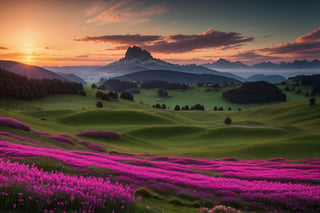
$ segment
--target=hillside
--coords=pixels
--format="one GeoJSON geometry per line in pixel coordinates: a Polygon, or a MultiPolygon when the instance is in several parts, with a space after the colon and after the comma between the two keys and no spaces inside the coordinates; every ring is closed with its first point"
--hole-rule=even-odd
{"type": "Polygon", "coordinates": [[[246,82],[241,85],[241,87],[234,89],[229,90],[224,92],[223,94],[223,98],[233,103],[246,104],[267,103],[278,102],[282,101],[283,102],[287,100],[287,98],[285,94],[281,92],[279,88],[273,84],[262,81],[260,82],[246,82]]]}
{"type": "Polygon", "coordinates": [[[64,81],[67,81],[67,79],[60,75],[45,69],[41,67],[29,65],[13,61],[8,61],[0,60],[0,67],[6,70],[22,76],[25,76],[30,79],[32,78],[35,79],[56,79],[64,81]]]}
{"type": "MultiPolygon", "coordinates": [[[[26,205],[16,207],[25,211],[52,207],[45,201],[50,199],[57,209],[75,211],[86,209],[85,202],[88,198],[76,190],[87,187],[87,193],[97,201],[93,202],[97,210],[104,212],[100,205],[105,195],[112,198],[111,207],[119,212],[139,212],[188,213],[199,212],[200,207],[212,208],[218,204],[242,210],[263,211],[267,208],[274,209],[296,210],[297,197],[306,190],[315,195],[320,178],[317,170],[320,145],[318,128],[320,124],[319,104],[312,106],[306,101],[277,104],[240,111],[186,111],[174,112],[170,110],[157,110],[139,103],[121,100],[103,101],[104,108],[96,109],[96,90],[86,88],[87,96],[66,95],[52,96],[30,101],[23,101],[6,98],[0,99],[0,154],[4,160],[0,162],[1,169],[6,171],[2,176],[7,177],[12,181],[6,182],[10,187],[2,188],[2,196],[11,200],[23,200],[26,205]],[[22,194],[16,195],[21,186],[15,177],[32,180],[32,186],[43,191],[49,190],[46,183],[52,179],[47,174],[53,170],[58,184],[51,184],[53,189],[57,189],[56,193],[45,193],[40,196],[31,188],[22,194]],[[261,200],[261,192],[266,196],[275,196],[281,200],[270,207],[269,200],[261,200]],[[131,196],[129,188],[123,193],[114,193],[123,191],[119,183],[127,186],[135,192],[135,196],[131,196]],[[233,122],[228,126],[223,124],[225,117],[231,117],[233,122]],[[61,192],[67,201],[69,205],[60,205],[61,192]],[[247,200],[248,194],[255,199],[255,203],[247,200]],[[287,193],[295,195],[294,199],[287,197],[283,198],[287,193]],[[41,200],[40,205],[32,200],[41,200]],[[65,186],[59,188],[61,181],[65,186]],[[216,198],[213,205],[212,197],[216,198]],[[111,191],[103,188],[110,187],[111,191]]],[[[299,203],[300,209],[307,209],[311,212],[318,202],[309,196],[310,201],[299,203]]],[[[6,199],[1,199],[1,206],[9,211],[14,204],[7,204],[6,199]]]]}
{"type": "Polygon", "coordinates": [[[57,80],[73,82],[80,83],[83,85],[87,84],[84,80],[77,76],[73,74],[56,73],[43,68],[38,66],[29,65],[13,61],[10,61],[0,60],[0,68],[14,73],[22,76],[26,76],[29,79],[57,79],[57,80]]]}
{"type": "Polygon", "coordinates": [[[263,81],[271,83],[279,83],[287,79],[280,75],[270,75],[258,74],[256,75],[251,76],[245,81],[252,82],[259,81],[263,81]]]}
{"type": "Polygon", "coordinates": [[[222,82],[231,83],[239,82],[239,81],[231,78],[225,77],[219,75],[207,74],[196,74],[164,70],[149,70],[145,71],[135,72],[133,73],[116,77],[114,78],[117,79],[127,81],[138,81],[136,80],[142,81],[157,80],[178,83],[191,83],[195,84],[201,82],[222,83],[222,82]]]}

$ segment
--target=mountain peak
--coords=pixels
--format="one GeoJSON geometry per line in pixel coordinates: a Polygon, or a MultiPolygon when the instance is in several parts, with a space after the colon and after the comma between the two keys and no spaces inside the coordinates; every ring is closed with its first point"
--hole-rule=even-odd
{"type": "Polygon", "coordinates": [[[141,48],[136,46],[131,46],[133,47],[129,47],[126,52],[124,60],[140,59],[141,61],[145,61],[150,59],[154,59],[151,54],[147,51],[142,49],[141,48]]]}

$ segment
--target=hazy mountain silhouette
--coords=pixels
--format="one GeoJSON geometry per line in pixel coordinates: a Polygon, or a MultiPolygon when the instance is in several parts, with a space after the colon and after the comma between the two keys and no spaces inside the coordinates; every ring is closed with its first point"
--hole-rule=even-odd
{"type": "Polygon", "coordinates": [[[98,72],[102,72],[111,77],[119,76],[141,71],[150,70],[165,70],[183,72],[187,73],[200,74],[210,74],[222,76],[235,79],[237,80],[244,81],[244,79],[231,73],[217,72],[219,71],[212,70],[205,67],[193,64],[184,65],[172,64],[162,60],[154,58],[148,51],[144,50],[137,46],[133,46],[128,48],[124,58],[121,58],[120,60],[99,68],[94,71],[98,72]]]}
{"type": "Polygon", "coordinates": [[[125,81],[131,80],[132,81],[140,80],[144,81],[155,80],[166,81],[172,83],[196,83],[203,82],[220,83],[225,82],[227,83],[240,82],[240,81],[230,78],[218,75],[206,74],[197,74],[180,72],[176,71],[160,70],[149,70],[147,71],[141,71],[128,74],[121,76],[115,77],[115,79],[117,79],[125,81]]]}
{"type": "Polygon", "coordinates": [[[14,73],[20,75],[25,76],[30,79],[32,78],[35,79],[57,79],[62,81],[66,81],[83,83],[84,81],[82,78],[80,81],[80,78],[74,75],[73,76],[64,74],[59,74],[48,70],[38,66],[29,65],[13,61],[1,60],[0,61],[0,67],[6,70],[14,73]]]}
{"type": "Polygon", "coordinates": [[[257,74],[255,75],[254,75],[248,78],[247,79],[248,82],[263,81],[271,83],[279,83],[287,79],[282,76],[278,75],[267,75],[261,74],[257,74]]]}
{"type": "Polygon", "coordinates": [[[246,68],[249,66],[247,65],[246,65],[238,61],[234,62],[231,62],[222,58],[221,58],[215,62],[211,63],[203,64],[203,66],[214,69],[215,68],[231,69],[246,68]]]}
{"type": "Polygon", "coordinates": [[[320,68],[320,61],[318,60],[309,61],[305,60],[296,60],[292,62],[281,62],[278,64],[270,62],[263,62],[254,64],[250,66],[249,66],[238,61],[234,62],[231,62],[227,60],[221,58],[215,62],[203,64],[201,65],[211,69],[239,69],[243,68],[262,69],[299,69],[303,68],[308,69],[320,68]]]}

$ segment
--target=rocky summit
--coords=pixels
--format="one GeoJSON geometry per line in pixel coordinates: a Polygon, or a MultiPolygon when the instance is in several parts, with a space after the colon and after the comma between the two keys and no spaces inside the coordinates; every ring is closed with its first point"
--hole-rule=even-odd
{"type": "Polygon", "coordinates": [[[140,59],[141,61],[145,61],[148,60],[153,59],[152,55],[147,51],[146,50],[142,50],[140,47],[134,46],[133,47],[129,47],[125,55],[125,60],[140,59]]]}

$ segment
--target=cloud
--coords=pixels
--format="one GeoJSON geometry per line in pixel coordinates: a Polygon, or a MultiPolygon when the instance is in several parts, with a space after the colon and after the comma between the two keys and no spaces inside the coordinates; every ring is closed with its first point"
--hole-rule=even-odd
{"type": "Polygon", "coordinates": [[[266,47],[268,48],[259,49],[258,51],[270,54],[277,55],[285,55],[293,57],[308,58],[314,58],[319,57],[320,47],[320,28],[317,29],[303,36],[297,38],[295,41],[287,43],[280,44],[276,46],[266,47]]]}
{"type": "Polygon", "coordinates": [[[153,42],[161,39],[163,37],[156,35],[148,35],[133,34],[129,34],[125,35],[109,35],[92,37],[88,36],[83,38],[78,39],[74,39],[74,41],[85,41],[104,42],[116,44],[121,44],[128,45],[124,47],[126,48],[129,45],[144,45],[147,43],[153,42]]]}
{"type": "Polygon", "coordinates": [[[82,58],[88,58],[88,55],[79,55],[75,57],[82,58]]]}
{"type": "Polygon", "coordinates": [[[85,41],[106,42],[115,44],[130,45],[138,45],[150,51],[161,53],[180,53],[187,52],[199,49],[212,48],[222,48],[220,49],[234,48],[240,46],[245,43],[253,41],[255,39],[252,37],[245,37],[239,33],[235,32],[227,32],[215,31],[212,29],[208,29],[202,33],[194,35],[178,34],[165,36],[155,35],[143,35],[137,34],[133,35],[129,34],[125,35],[109,35],[94,37],[86,37],[78,39],[74,39],[74,41],[85,41]]]}
{"type": "Polygon", "coordinates": [[[114,23],[121,22],[125,22],[133,24],[138,24],[148,22],[152,20],[149,18],[155,15],[159,15],[168,11],[165,5],[161,4],[147,5],[141,1],[129,0],[122,0],[120,1],[109,1],[105,2],[99,1],[97,2],[89,8],[88,7],[87,14],[89,16],[93,16],[86,21],[87,24],[91,24],[95,23],[100,24],[114,23]]]}
{"type": "Polygon", "coordinates": [[[234,55],[230,56],[228,56],[237,60],[250,61],[262,61],[277,60],[282,58],[280,57],[274,56],[262,55],[257,53],[253,51],[247,51],[243,52],[240,52],[234,55]]]}
{"type": "Polygon", "coordinates": [[[0,50],[8,50],[8,48],[1,46],[0,45],[0,50]]]}
{"type": "Polygon", "coordinates": [[[316,41],[320,42],[320,28],[317,29],[311,32],[306,35],[302,36],[298,38],[297,37],[297,42],[301,43],[302,42],[316,42],[316,41]]]}

